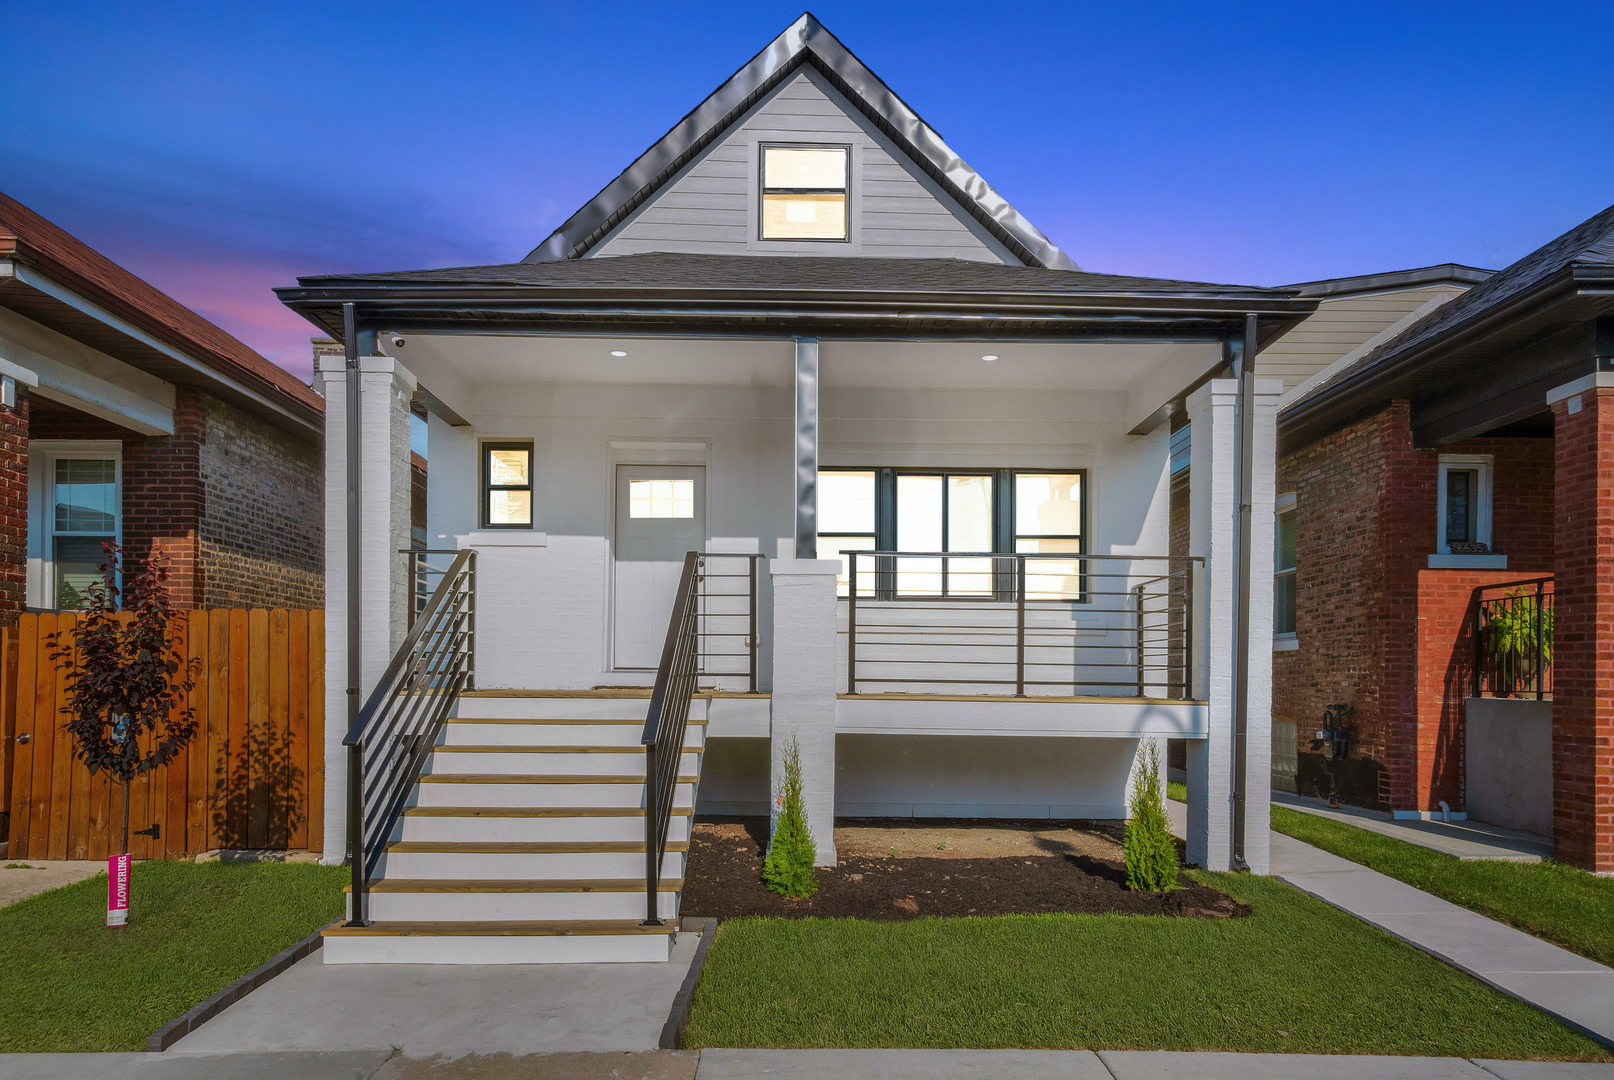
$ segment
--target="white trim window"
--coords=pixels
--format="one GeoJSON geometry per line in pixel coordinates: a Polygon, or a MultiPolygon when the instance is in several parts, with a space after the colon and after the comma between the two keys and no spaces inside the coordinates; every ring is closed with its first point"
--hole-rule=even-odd
{"type": "Polygon", "coordinates": [[[1294,492],[1278,495],[1275,506],[1274,551],[1274,581],[1273,646],[1275,651],[1298,649],[1297,624],[1297,530],[1298,522],[1297,497],[1294,492]]]}
{"type": "Polygon", "coordinates": [[[29,529],[30,549],[28,590],[30,605],[50,609],[76,609],[82,605],[86,588],[99,579],[106,559],[103,543],[121,543],[121,444],[117,442],[49,442],[31,446],[31,488],[36,497],[30,499],[29,529]]]}
{"type": "Polygon", "coordinates": [[[1491,553],[1492,457],[1476,455],[1442,455],[1439,459],[1439,474],[1437,500],[1437,552],[1441,555],[1486,555],[1491,553]]]}

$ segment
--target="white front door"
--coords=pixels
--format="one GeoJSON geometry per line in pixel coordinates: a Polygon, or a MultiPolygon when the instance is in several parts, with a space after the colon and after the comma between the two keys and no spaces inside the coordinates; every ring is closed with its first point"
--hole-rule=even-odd
{"type": "Polygon", "coordinates": [[[620,466],[616,469],[614,663],[616,669],[655,669],[659,663],[686,552],[702,550],[705,539],[704,468],[700,466],[620,466]]]}

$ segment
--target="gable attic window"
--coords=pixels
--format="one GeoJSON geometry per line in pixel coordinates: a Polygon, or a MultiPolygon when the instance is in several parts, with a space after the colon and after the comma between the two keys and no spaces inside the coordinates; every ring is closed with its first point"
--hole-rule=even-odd
{"type": "Polygon", "coordinates": [[[762,150],[762,180],[760,234],[762,240],[848,241],[849,146],[763,145],[762,150]]]}

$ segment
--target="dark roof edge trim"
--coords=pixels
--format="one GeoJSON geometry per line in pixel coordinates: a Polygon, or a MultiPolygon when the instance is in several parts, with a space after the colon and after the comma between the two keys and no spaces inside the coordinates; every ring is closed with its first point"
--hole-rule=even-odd
{"type": "Polygon", "coordinates": [[[1476,285],[1494,275],[1496,271],[1448,263],[1427,267],[1299,283],[1287,287],[1298,290],[1299,295],[1320,297],[1407,287],[1448,281],[1468,285],[1476,285]]]}
{"type": "Polygon", "coordinates": [[[953,152],[935,131],[809,13],[803,14],[523,259],[525,263],[580,258],[745,112],[800,66],[808,61],[989,231],[1027,266],[1076,271],[1080,268],[953,152]]]}

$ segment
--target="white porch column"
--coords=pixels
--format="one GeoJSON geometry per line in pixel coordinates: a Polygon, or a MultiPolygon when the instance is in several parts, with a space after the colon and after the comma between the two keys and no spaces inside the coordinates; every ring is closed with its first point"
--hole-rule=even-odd
{"type": "Polygon", "coordinates": [[[840,561],[788,559],[769,562],[773,587],[773,675],[771,705],[771,820],[777,813],[777,797],[783,786],[783,754],[793,736],[799,748],[808,823],[815,841],[819,866],[833,866],[838,862],[834,842],[837,611],[836,582],[840,561]]]}
{"type": "MultiPolygon", "coordinates": [[[[1195,573],[1193,694],[1208,702],[1207,739],[1187,742],[1188,861],[1213,870],[1232,869],[1233,844],[1234,716],[1234,636],[1237,589],[1235,485],[1237,479],[1236,380],[1219,378],[1204,385],[1186,400],[1191,427],[1190,553],[1207,560],[1195,573]]],[[[1272,583],[1277,403],[1282,391],[1281,380],[1256,379],[1254,483],[1250,495],[1252,513],[1248,717],[1245,784],[1246,800],[1245,857],[1251,871],[1268,873],[1269,850],[1272,583]]]]}
{"type": "MultiPolygon", "coordinates": [[[[415,387],[414,376],[388,357],[360,357],[360,411],[363,454],[361,481],[361,691],[367,693],[384,669],[406,630],[406,571],[397,550],[408,546],[410,509],[409,402],[415,387]]],[[[325,446],[325,761],[324,864],[341,864],[346,852],[348,753],[342,742],[347,730],[347,594],[346,379],[344,358],[339,355],[319,357],[318,381],[326,403],[325,446]]]]}

